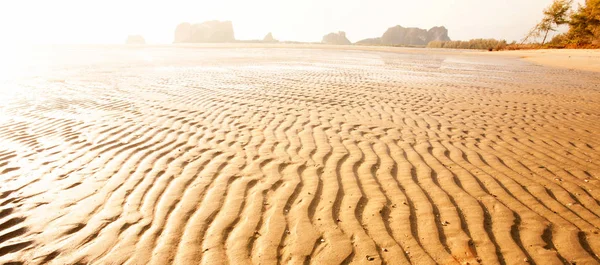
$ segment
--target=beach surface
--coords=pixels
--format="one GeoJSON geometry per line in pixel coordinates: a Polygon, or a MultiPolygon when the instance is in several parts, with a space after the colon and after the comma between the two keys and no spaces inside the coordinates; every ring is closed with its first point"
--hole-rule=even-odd
{"type": "Polygon", "coordinates": [[[570,60],[559,51],[488,53],[445,50],[287,45],[172,45],[168,46],[49,46],[20,52],[6,51],[0,70],[0,264],[462,264],[600,264],[600,75],[580,60],[571,59],[572,71],[553,59],[570,60]]]}
{"type": "Polygon", "coordinates": [[[518,57],[527,61],[541,65],[572,70],[582,70],[587,71],[600,72],[600,50],[572,49],[555,50],[549,49],[542,49],[540,50],[503,51],[493,53],[494,55],[518,57]]]}

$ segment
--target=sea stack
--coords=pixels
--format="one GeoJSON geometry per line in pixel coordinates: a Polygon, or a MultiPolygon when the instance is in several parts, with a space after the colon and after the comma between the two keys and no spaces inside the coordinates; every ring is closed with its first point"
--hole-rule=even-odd
{"type": "Polygon", "coordinates": [[[176,27],[174,37],[174,43],[200,43],[233,42],[235,41],[233,26],[231,21],[209,21],[198,24],[182,23],[176,27]]]}
{"type": "Polygon", "coordinates": [[[271,43],[278,42],[273,36],[271,32],[270,32],[263,38],[263,42],[267,43],[271,43]]]}
{"type": "Polygon", "coordinates": [[[385,45],[397,45],[420,46],[424,46],[433,41],[450,41],[448,34],[448,30],[444,27],[434,27],[428,30],[412,27],[406,28],[399,25],[388,28],[382,36],[378,38],[373,38],[361,40],[356,44],[385,45]]]}
{"type": "Polygon", "coordinates": [[[330,33],[324,36],[322,40],[322,43],[326,44],[341,45],[350,45],[351,43],[347,38],[345,32],[341,31],[340,31],[336,33],[330,33]]]}

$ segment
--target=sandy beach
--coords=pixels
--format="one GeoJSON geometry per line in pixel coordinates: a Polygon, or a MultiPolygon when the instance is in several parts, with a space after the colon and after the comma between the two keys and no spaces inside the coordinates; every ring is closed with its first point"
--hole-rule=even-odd
{"type": "Polygon", "coordinates": [[[12,57],[13,61],[4,62],[5,73],[0,81],[0,264],[472,264],[600,264],[600,77],[597,51],[482,52],[375,47],[292,46],[237,45],[121,46],[52,46],[12,57]]]}
{"type": "Polygon", "coordinates": [[[503,51],[489,54],[497,55],[517,57],[530,62],[540,65],[573,70],[582,70],[587,71],[600,72],[600,50],[571,49],[557,50],[543,50],[503,51]]]}
{"type": "Polygon", "coordinates": [[[414,48],[383,46],[351,45],[302,44],[297,44],[275,43],[271,44],[257,43],[247,43],[243,44],[177,44],[178,47],[191,48],[209,48],[224,49],[254,48],[299,49],[341,50],[358,51],[383,52],[387,52],[407,54],[420,54],[424,53],[432,55],[453,55],[474,56],[478,57],[485,56],[491,56],[517,58],[536,64],[550,67],[577,70],[600,72],[600,50],[596,49],[550,49],[503,51],[496,51],[492,52],[477,50],[446,49],[414,48]]]}

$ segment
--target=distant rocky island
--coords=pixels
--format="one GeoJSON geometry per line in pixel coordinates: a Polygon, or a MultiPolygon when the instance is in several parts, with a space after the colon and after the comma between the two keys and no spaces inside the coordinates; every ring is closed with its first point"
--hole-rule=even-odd
{"type": "Polygon", "coordinates": [[[229,42],[235,42],[233,26],[232,21],[209,21],[198,24],[182,23],[176,27],[174,39],[174,43],[206,43],[229,42]]]}
{"type": "Polygon", "coordinates": [[[356,42],[356,44],[369,45],[390,45],[394,46],[401,45],[424,46],[433,41],[449,41],[451,40],[448,35],[448,30],[444,27],[434,27],[428,30],[413,27],[407,28],[398,25],[388,29],[381,37],[366,39],[356,42]]]}
{"type": "Polygon", "coordinates": [[[273,37],[273,36],[271,32],[270,32],[263,38],[262,42],[267,43],[274,43],[279,41],[277,40],[273,37]]]}
{"type": "MultiPolygon", "coordinates": [[[[407,28],[397,25],[386,30],[386,31],[381,37],[365,39],[357,42],[354,44],[365,45],[378,45],[401,46],[425,46],[432,41],[450,41],[448,34],[448,30],[444,27],[434,27],[428,30],[413,27],[407,28]]],[[[321,42],[325,44],[342,45],[348,45],[352,43],[347,38],[345,32],[341,31],[337,33],[331,33],[324,36],[321,42]]]]}
{"type": "Polygon", "coordinates": [[[350,45],[351,43],[347,38],[345,32],[341,31],[337,32],[339,33],[330,33],[324,36],[322,40],[322,43],[326,44],[343,45],[350,45]]]}
{"type": "Polygon", "coordinates": [[[140,35],[129,35],[126,40],[126,44],[145,44],[145,39],[140,35]]]}
{"type": "MultiPolygon", "coordinates": [[[[231,21],[218,21],[214,20],[196,24],[192,24],[185,22],[178,25],[175,30],[174,39],[174,43],[229,43],[233,42],[250,43],[272,43],[279,42],[274,38],[272,33],[268,33],[262,40],[235,40],[233,25],[231,21]]],[[[448,30],[444,27],[434,27],[428,30],[412,27],[407,28],[397,25],[386,30],[381,37],[365,39],[354,43],[361,45],[378,45],[401,46],[425,46],[432,41],[450,41],[448,34],[448,30]]],[[[335,45],[351,45],[352,43],[346,36],[345,31],[339,31],[323,36],[321,43],[335,45]]],[[[132,42],[136,41],[136,38],[132,38],[132,42]]],[[[285,42],[288,43],[297,43],[295,42],[285,42]]]]}

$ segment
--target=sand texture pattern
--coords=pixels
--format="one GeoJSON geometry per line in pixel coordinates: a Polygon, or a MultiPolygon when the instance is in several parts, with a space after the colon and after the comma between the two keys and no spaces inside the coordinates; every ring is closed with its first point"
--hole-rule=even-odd
{"type": "Polygon", "coordinates": [[[39,52],[54,61],[0,82],[0,264],[456,264],[600,264],[600,74],[539,66],[513,58],[456,54],[402,53],[308,49],[251,49],[94,47],[61,49],[39,52]]]}

